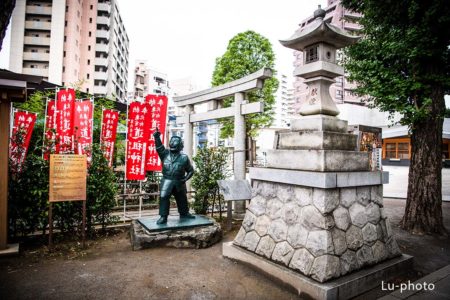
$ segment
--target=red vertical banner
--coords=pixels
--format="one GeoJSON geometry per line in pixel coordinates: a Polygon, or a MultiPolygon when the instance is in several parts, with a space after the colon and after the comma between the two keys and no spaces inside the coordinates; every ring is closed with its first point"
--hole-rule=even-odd
{"type": "Polygon", "coordinates": [[[146,103],[134,102],[130,104],[128,111],[127,146],[126,169],[126,180],[145,180],[145,167],[147,146],[150,136],[150,105],[146,103]]]}
{"type": "Polygon", "coordinates": [[[14,120],[11,140],[10,143],[10,157],[13,162],[13,171],[20,172],[24,163],[29,145],[31,138],[33,129],[36,119],[36,114],[25,111],[16,111],[14,114],[14,120]]]}
{"type": "Polygon", "coordinates": [[[74,130],[74,136],[75,154],[86,154],[89,162],[91,161],[91,149],[92,145],[93,125],[93,104],[91,100],[87,99],[88,100],[76,101],[74,104],[73,126],[74,130]]]}
{"type": "Polygon", "coordinates": [[[162,171],[162,165],[155,148],[155,143],[152,135],[157,126],[161,134],[161,139],[164,144],[166,132],[168,100],[167,96],[161,95],[146,95],[145,102],[149,104],[151,112],[150,138],[148,143],[147,148],[146,171],[162,171]]]}
{"type": "Polygon", "coordinates": [[[119,116],[119,112],[114,110],[109,109],[105,109],[102,113],[102,120],[101,135],[100,140],[105,158],[107,159],[110,167],[112,166],[114,150],[115,143],[119,116]]]}
{"type": "Polygon", "coordinates": [[[75,91],[72,89],[68,89],[66,90],[61,90],[57,93],[56,108],[57,113],[56,116],[56,153],[70,153],[73,149],[73,114],[75,99],[75,91]]]}
{"type": "Polygon", "coordinates": [[[45,141],[44,142],[44,151],[43,155],[45,160],[49,160],[49,154],[54,152],[55,150],[54,148],[56,136],[55,134],[56,116],[56,111],[55,100],[48,100],[47,103],[45,120],[44,137],[45,141]]]}

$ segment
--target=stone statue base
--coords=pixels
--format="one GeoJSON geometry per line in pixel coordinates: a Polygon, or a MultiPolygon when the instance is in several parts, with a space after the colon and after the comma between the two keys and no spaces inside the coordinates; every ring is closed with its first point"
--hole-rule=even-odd
{"type": "Polygon", "coordinates": [[[159,247],[192,248],[206,248],[218,242],[222,239],[222,231],[220,225],[211,218],[196,215],[196,219],[181,219],[177,216],[169,216],[167,224],[157,225],[156,222],[159,216],[147,217],[133,220],[130,229],[130,237],[131,245],[133,250],[140,250],[148,248],[159,247]]]}

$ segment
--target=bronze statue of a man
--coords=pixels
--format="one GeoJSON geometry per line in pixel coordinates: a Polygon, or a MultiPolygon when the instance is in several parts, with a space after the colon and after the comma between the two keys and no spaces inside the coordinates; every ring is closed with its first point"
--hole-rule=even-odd
{"type": "Polygon", "coordinates": [[[186,154],[181,153],[183,146],[183,142],[180,136],[174,136],[170,139],[168,151],[164,146],[160,138],[161,134],[157,127],[156,130],[153,134],[155,141],[156,150],[160,158],[163,165],[162,171],[163,175],[160,184],[160,200],[159,211],[160,217],[157,222],[157,224],[166,224],[169,213],[170,205],[170,198],[173,194],[175,197],[180,218],[194,218],[196,217],[190,214],[187,199],[186,181],[192,177],[194,173],[194,169],[191,164],[189,158],[186,154]]]}

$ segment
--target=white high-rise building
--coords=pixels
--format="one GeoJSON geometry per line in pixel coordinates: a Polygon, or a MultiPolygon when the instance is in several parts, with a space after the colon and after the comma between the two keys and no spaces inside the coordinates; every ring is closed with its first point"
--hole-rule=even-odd
{"type": "Polygon", "coordinates": [[[274,121],[271,127],[278,128],[284,128],[288,127],[290,123],[290,119],[295,115],[295,102],[294,97],[293,78],[289,77],[286,75],[282,74],[279,79],[279,86],[276,97],[276,101],[274,110],[275,114],[274,121]]]}
{"type": "Polygon", "coordinates": [[[47,80],[53,83],[65,86],[75,86],[83,91],[91,94],[104,96],[125,102],[127,97],[129,44],[129,40],[119,12],[117,0],[17,0],[12,16],[11,25],[10,70],[14,72],[42,76],[47,80]]]}

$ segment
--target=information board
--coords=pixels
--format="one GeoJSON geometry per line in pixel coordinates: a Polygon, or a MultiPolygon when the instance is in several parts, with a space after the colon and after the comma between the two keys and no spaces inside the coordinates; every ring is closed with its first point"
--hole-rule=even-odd
{"type": "Polygon", "coordinates": [[[74,201],[86,200],[86,189],[87,167],[87,160],[86,155],[66,155],[52,154],[50,157],[49,190],[49,202],[74,201]]]}

